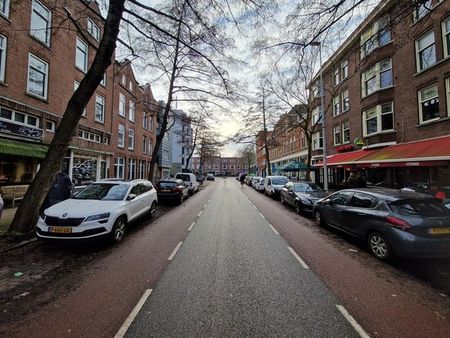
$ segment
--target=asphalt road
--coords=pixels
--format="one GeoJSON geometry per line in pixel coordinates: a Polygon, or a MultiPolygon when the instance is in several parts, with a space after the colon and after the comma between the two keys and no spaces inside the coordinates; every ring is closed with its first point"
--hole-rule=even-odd
{"type": "Polygon", "coordinates": [[[268,222],[256,209],[243,193],[234,180],[227,179],[218,181],[220,186],[197,220],[192,231],[183,243],[169,267],[128,331],[126,337],[212,337],[251,336],[354,337],[359,336],[337,308],[338,302],[311,270],[305,269],[288,249],[287,243],[272,230],[268,222]]]}

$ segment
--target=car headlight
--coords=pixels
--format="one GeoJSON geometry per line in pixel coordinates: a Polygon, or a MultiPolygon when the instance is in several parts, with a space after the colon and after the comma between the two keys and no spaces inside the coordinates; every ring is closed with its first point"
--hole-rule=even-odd
{"type": "Polygon", "coordinates": [[[96,220],[107,219],[110,217],[110,213],[103,213],[101,214],[93,215],[86,218],[85,222],[94,221],[96,220]]]}
{"type": "Polygon", "coordinates": [[[312,201],[308,199],[304,198],[303,200],[302,198],[302,203],[306,205],[312,205],[312,201]]]}

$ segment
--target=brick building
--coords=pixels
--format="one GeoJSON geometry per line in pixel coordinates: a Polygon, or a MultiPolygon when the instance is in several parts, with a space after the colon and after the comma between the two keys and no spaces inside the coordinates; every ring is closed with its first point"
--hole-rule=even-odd
{"type": "MultiPolygon", "coordinates": [[[[337,50],[323,66],[325,101],[326,134],[330,187],[338,187],[347,178],[349,170],[364,170],[370,182],[392,187],[401,187],[413,182],[449,184],[450,138],[450,1],[428,1],[414,8],[409,2],[383,1],[337,50]]],[[[317,132],[313,138],[313,162],[320,167],[322,141],[321,132],[317,132]]],[[[319,85],[318,74],[310,86],[315,94],[319,85]]],[[[320,100],[318,94],[315,100],[317,117],[319,110],[320,100]]]]}
{"type": "Polygon", "coordinates": [[[193,157],[192,162],[192,171],[197,174],[201,173],[205,174],[208,173],[212,173],[216,176],[235,176],[241,173],[248,173],[249,171],[248,165],[245,158],[241,157],[228,157],[216,156],[216,157],[209,159],[205,161],[202,168],[200,166],[200,157],[193,157]]]}
{"type": "MultiPolygon", "coordinates": [[[[103,20],[96,2],[50,0],[34,1],[2,1],[0,9],[0,185],[9,184],[29,183],[39,168],[39,164],[43,159],[64,112],[68,100],[79,84],[95,56],[95,47],[99,43],[103,29],[103,20]],[[82,32],[76,30],[76,26],[81,27],[82,32]]],[[[133,149],[118,148],[119,85],[128,98],[127,104],[132,101],[136,103],[135,110],[140,114],[145,110],[139,106],[143,104],[142,97],[151,95],[150,89],[140,88],[132,75],[131,66],[127,71],[126,77],[132,81],[127,82],[127,91],[115,73],[121,64],[117,63],[108,69],[102,82],[89,102],[74,134],[65,162],[65,169],[75,182],[82,184],[96,179],[115,176],[114,162],[119,157],[150,161],[149,155],[141,154],[141,137],[152,138],[151,130],[143,132],[143,117],[135,121],[135,127],[131,127],[133,122],[129,120],[129,105],[127,108],[126,137],[130,137],[129,130],[134,128],[135,156],[130,155],[133,149]],[[134,87],[130,91],[130,82],[134,87]]],[[[125,168],[122,175],[129,176],[125,168]]],[[[136,168],[140,165],[136,162],[136,168]]]]}

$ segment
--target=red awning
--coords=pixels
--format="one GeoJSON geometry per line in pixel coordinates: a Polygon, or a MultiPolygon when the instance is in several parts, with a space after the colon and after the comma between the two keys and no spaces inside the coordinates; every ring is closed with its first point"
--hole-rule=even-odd
{"type": "Polygon", "coordinates": [[[396,166],[420,166],[441,165],[445,165],[446,161],[450,161],[450,136],[446,136],[437,138],[419,141],[405,143],[389,146],[374,152],[362,158],[357,161],[358,166],[368,166],[377,167],[396,166]]]}
{"type": "MultiPolygon", "coordinates": [[[[334,166],[341,167],[348,165],[355,164],[358,159],[364,158],[369,155],[373,153],[375,150],[359,150],[355,151],[327,156],[327,165],[330,166],[334,166]]],[[[323,166],[323,161],[322,161],[316,166],[323,166]]]]}

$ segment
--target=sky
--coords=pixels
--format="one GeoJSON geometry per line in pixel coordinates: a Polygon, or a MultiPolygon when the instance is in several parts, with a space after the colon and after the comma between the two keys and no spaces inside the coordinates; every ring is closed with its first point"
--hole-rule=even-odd
{"type": "MultiPolygon", "coordinates": [[[[299,1],[289,0],[277,1],[278,7],[265,18],[264,25],[259,24],[256,28],[252,23],[254,18],[251,12],[243,11],[237,7],[233,9],[240,26],[228,23],[223,25],[227,35],[234,40],[235,47],[226,52],[241,61],[240,66],[227,69],[230,77],[235,80],[243,87],[246,95],[255,94],[259,74],[265,71],[270,67],[273,60],[261,55],[256,55],[252,53],[251,45],[260,35],[266,33],[272,35],[273,41],[283,41],[285,32],[281,31],[276,25],[283,23],[296,6],[299,1]]],[[[232,137],[242,126],[242,115],[250,108],[249,104],[234,102],[229,106],[231,111],[225,114],[219,111],[215,114],[215,120],[212,124],[215,130],[224,138],[232,137]]],[[[355,11],[345,33],[340,35],[339,39],[328,44],[332,46],[326,50],[323,58],[324,62],[330,54],[339,47],[340,43],[346,38],[367,14],[368,8],[362,8],[355,11]]],[[[151,82],[154,95],[157,100],[166,100],[167,94],[167,85],[160,80],[151,82]]],[[[221,156],[236,156],[244,145],[229,143],[221,150],[221,156]]],[[[151,78],[147,72],[134,69],[139,83],[146,83],[151,78]]],[[[189,112],[190,104],[177,103],[177,108],[189,112]]],[[[289,61],[281,59],[280,64],[289,61]]],[[[142,0],[143,4],[150,1],[142,0]]],[[[374,0],[368,0],[369,2],[378,2],[374,0]]]]}

